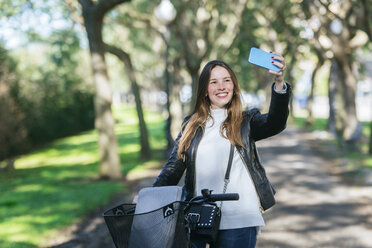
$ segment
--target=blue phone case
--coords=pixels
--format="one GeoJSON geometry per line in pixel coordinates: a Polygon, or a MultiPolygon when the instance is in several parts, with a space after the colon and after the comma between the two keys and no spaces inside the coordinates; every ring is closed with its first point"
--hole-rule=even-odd
{"type": "Polygon", "coordinates": [[[278,72],[280,71],[280,68],[272,64],[274,54],[270,53],[254,47],[252,47],[250,51],[249,57],[248,61],[251,63],[264,68],[269,69],[273,71],[278,72]]]}

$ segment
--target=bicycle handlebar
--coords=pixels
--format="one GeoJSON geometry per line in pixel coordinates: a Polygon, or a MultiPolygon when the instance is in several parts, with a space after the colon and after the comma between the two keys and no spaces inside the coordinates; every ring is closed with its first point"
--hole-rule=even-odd
{"type": "Polygon", "coordinates": [[[230,201],[239,200],[239,194],[237,193],[228,193],[226,194],[211,194],[209,198],[210,199],[213,201],[230,201]]]}
{"type": "Polygon", "coordinates": [[[239,200],[239,194],[237,193],[227,193],[225,194],[210,194],[206,197],[202,196],[197,196],[191,199],[190,202],[193,202],[202,200],[206,202],[226,201],[232,201],[239,200]]]}

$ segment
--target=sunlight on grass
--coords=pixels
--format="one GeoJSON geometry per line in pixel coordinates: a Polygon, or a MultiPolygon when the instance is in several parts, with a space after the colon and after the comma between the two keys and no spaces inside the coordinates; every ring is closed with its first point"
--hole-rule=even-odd
{"type": "MultiPolygon", "coordinates": [[[[8,226],[3,225],[5,224],[0,223],[0,228],[2,231],[3,236],[4,234],[4,239],[1,241],[5,241],[10,244],[15,243],[29,243],[35,246],[39,243],[40,239],[40,236],[35,231],[33,228],[33,225],[29,225],[25,224],[31,222],[29,218],[24,218],[14,219],[13,217],[12,221],[13,221],[12,225],[8,226]]],[[[36,221],[32,221],[33,224],[36,221]]]]}
{"type": "Polygon", "coordinates": [[[366,166],[370,167],[371,169],[372,167],[372,157],[371,156],[367,159],[366,159],[365,163],[366,161],[366,166]]]}
{"type": "MultiPolygon", "coordinates": [[[[16,160],[15,165],[16,171],[0,172],[0,247],[38,247],[46,245],[43,240],[48,236],[58,234],[58,229],[68,226],[79,220],[98,207],[109,203],[112,196],[120,192],[124,193],[126,189],[120,181],[103,181],[98,179],[98,136],[96,131],[92,130],[75,136],[60,139],[42,148],[16,160]]],[[[115,131],[119,144],[118,148],[124,175],[137,168],[154,167],[159,166],[159,161],[163,157],[158,153],[153,153],[153,159],[149,161],[139,161],[140,146],[139,141],[139,133],[135,109],[127,106],[118,106],[113,109],[116,122],[115,131]]],[[[155,113],[146,112],[146,116],[151,146],[157,149],[163,149],[166,143],[164,137],[164,125],[162,117],[155,113]]]]}
{"type": "Polygon", "coordinates": [[[98,162],[98,146],[97,141],[98,137],[97,133],[94,129],[93,131],[89,131],[79,135],[58,140],[52,143],[46,148],[41,149],[21,158],[17,160],[16,165],[17,169],[20,168],[37,168],[43,166],[51,166],[55,165],[59,166],[63,164],[67,165],[70,164],[80,164],[84,163],[87,164],[91,163],[98,162]]]}
{"type": "Polygon", "coordinates": [[[27,192],[29,193],[39,191],[43,189],[42,185],[38,184],[33,184],[35,185],[30,184],[28,185],[22,185],[17,187],[14,191],[15,192],[27,192]]]}
{"type": "Polygon", "coordinates": [[[138,144],[131,144],[133,145],[128,145],[124,147],[120,147],[119,149],[120,153],[130,153],[139,152],[141,148],[142,147],[138,144]]]}
{"type": "Polygon", "coordinates": [[[138,166],[131,170],[130,172],[139,173],[149,169],[154,169],[159,167],[159,161],[157,161],[151,160],[153,161],[149,161],[140,166],[138,166]]]}
{"type": "Polygon", "coordinates": [[[308,128],[312,130],[325,130],[327,129],[327,125],[328,119],[322,118],[316,118],[315,117],[314,122],[311,126],[307,126],[306,121],[306,119],[301,117],[295,117],[294,122],[295,120],[295,125],[300,127],[303,128],[308,128]]]}

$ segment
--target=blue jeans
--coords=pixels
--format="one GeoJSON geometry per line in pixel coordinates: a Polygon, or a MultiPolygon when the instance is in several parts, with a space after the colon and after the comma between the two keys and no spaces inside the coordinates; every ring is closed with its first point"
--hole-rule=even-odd
{"type": "MultiPolygon", "coordinates": [[[[224,230],[219,230],[216,242],[214,244],[210,244],[210,248],[253,248],[256,246],[257,236],[256,227],[249,227],[245,228],[232,229],[224,230]]],[[[199,240],[192,240],[192,248],[206,248],[206,242],[199,240]]]]}

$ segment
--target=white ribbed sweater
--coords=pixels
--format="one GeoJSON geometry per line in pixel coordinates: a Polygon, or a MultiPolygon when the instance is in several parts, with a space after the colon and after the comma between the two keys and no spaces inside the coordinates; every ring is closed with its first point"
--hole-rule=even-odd
{"type": "MultiPolygon", "coordinates": [[[[200,195],[201,189],[207,188],[213,190],[213,193],[222,193],[224,184],[224,178],[228,161],[230,148],[230,144],[229,140],[222,137],[220,133],[221,125],[226,118],[226,109],[211,110],[213,118],[207,121],[204,134],[199,144],[196,157],[196,171],[195,194],[200,195]]],[[[226,193],[239,193],[240,197],[239,201],[227,201],[223,203],[220,229],[230,229],[265,225],[264,220],[259,209],[259,203],[258,196],[249,173],[238,152],[234,148],[234,154],[229,182],[226,193]]]]}

